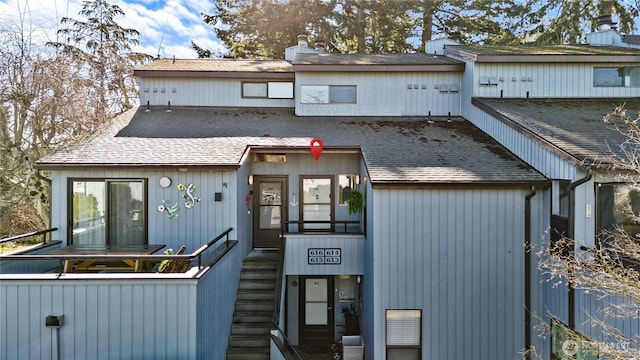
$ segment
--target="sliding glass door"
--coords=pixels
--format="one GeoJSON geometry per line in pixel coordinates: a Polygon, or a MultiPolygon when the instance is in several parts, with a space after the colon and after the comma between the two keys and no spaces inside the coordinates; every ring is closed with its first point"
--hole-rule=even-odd
{"type": "Polygon", "coordinates": [[[73,244],[146,244],[146,180],[93,180],[75,179],[70,181],[70,198],[69,205],[70,239],[73,244]]]}

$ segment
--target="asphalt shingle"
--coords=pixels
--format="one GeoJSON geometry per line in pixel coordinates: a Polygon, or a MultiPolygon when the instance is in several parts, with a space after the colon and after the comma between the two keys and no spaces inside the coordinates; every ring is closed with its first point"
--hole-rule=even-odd
{"type": "Polygon", "coordinates": [[[172,112],[165,112],[163,108],[152,108],[149,113],[142,109],[132,110],[114,119],[112,124],[94,137],[67,151],[54,154],[39,161],[40,167],[89,166],[161,166],[167,165],[238,166],[248,147],[254,146],[299,149],[308,149],[311,138],[318,137],[323,139],[325,149],[360,148],[367,166],[372,183],[516,183],[546,181],[543,176],[510,153],[488,136],[462,118],[390,117],[297,117],[292,109],[276,108],[174,108],[172,112]]]}

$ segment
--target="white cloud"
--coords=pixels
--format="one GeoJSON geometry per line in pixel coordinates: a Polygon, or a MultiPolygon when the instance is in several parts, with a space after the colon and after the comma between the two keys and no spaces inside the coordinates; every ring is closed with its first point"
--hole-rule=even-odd
{"type": "MultiPolygon", "coordinates": [[[[191,45],[192,40],[200,46],[210,49],[215,52],[224,52],[224,45],[216,38],[214,30],[201,19],[201,12],[208,13],[211,9],[210,2],[199,0],[111,0],[110,3],[118,5],[125,13],[125,17],[119,17],[115,19],[122,27],[136,29],[140,32],[139,40],[141,45],[133,50],[155,56],[159,54],[164,57],[193,58],[197,56],[191,45]]],[[[0,12],[10,25],[25,24],[44,42],[54,40],[62,17],[81,18],[78,14],[81,8],[82,0],[0,0],[0,12]]]]}

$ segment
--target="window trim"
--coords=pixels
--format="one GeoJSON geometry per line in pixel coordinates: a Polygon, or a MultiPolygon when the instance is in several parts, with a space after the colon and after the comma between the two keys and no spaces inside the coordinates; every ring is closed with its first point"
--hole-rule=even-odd
{"type": "Polygon", "coordinates": [[[317,105],[321,104],[325,105],[330,104],[358,104],[358,86],[355,84],[326,85],[320,84],[305,84],[301,85],[300,92],[300,104],[313,104],[317,105]],[[332,100],[332,89],[337,89],[339,88],[353,88],[354,94],[353,101],[340,101],[332,100]],[[318,94],[319,101],[305,101],[305,88],[317,88],[317,92],[321,91],[321,88],[324,88],[326,92],[326,95],[321,93],[318,94]]]}
{"type": "Polygon", "coordinates": [[[319,231],[324,232],[328,231],[333,232],[335,228],[335,212],[334,175],[299,175],[299,193],[300,194],[299,207],[300,231],[319,231]],[[329,205],[329,228],[313,228],[305,229],[304,208],[306,204],[304,201],[304,181],[309,179],[316,179],[329,180],[330,199],[330,203],[319,203],[322,205],[329,205]]]}
{"type": "MultiPolygon", "coordinates": [[[[148,183],[148,178],[115,178],[107,177],[103,178],[99,177],[67,177],[67,245],[73,245],[73,199],[74,195],[73,186],[74,182],[102,182],[105,186],[105,197],[104,201],[105,211],[105,216],[107,216],[109,211],[109,195],[110,197],[109,183],[114,182],[138,182],[142,183],[142,204],[143,208],[142,212],[144,216],[142,224],[143,240],[143,244],[148,245],[148,239],[149,204],[148,198],[149,194],[148,183]]],[[[106,219],[105,221],[105,243],[110,244],[110,231],[106,219]]]]}
{"type": "Polygon", "coordinates": [[[241,81],[241,98],[246,99],[294,99],[294,82],[288,81],[241,81]],[[277,96],[270,94],[270,84],[291,84],[291,96],[277,96]],[[253,96],[245,95],[245,84],[265,84],[265,96],[257,95],[259,96],[253,96]]]}
{"type": "Polygon", "coordinates": [[[398,349],[413,349],[418,350],[418,358],[421,359],[422,357],[422,348],[424,343],[423,336],[423,313],[422,309],[385,309],[385,352],[388,359],[389,357],[389,350],[398,349]],[[388,345],[389,331],[389,313],[395,311],[400,312],[405,311],[415,311],[419,312],[419,323],[418,327],[419,333],[418,337],[419,339],[419,345],[388,345]]]}
{"type": "MultiPolygon", "coordinates": [[[[631,74],[627,73],[631,69],[635,69],[640,73],[640,66],[620,66],[616,67],[612,66],[597,66],[593,68],[592,76],[593,74],[593,86],[597,88],[638,88],[638,86],[632,86],[631,83],[627,83],[627,77],[631,78],[631,74]],[[596,71],[602,69],[608,69],[617,70],[618,72],[623,71],[623,73],[620,77],[621,84],[598,84],[596,77],[596,71]]],[[[636,79],[637,83],[640,79],[636,79]]],[[[628,80],[631,82],[631,79],[628,80]]],[[[638,77],[640,78],[640,74],[638,77]]]]}

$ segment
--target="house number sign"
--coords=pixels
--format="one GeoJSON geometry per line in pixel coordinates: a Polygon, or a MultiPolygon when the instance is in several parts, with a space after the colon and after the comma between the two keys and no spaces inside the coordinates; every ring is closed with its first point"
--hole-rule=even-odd
{"type": "Polygon", "coordinates": [[[337,265],[341,264],[341,248],[308,248],[308,265],[322,265],[326,264],[337,265]]]}

